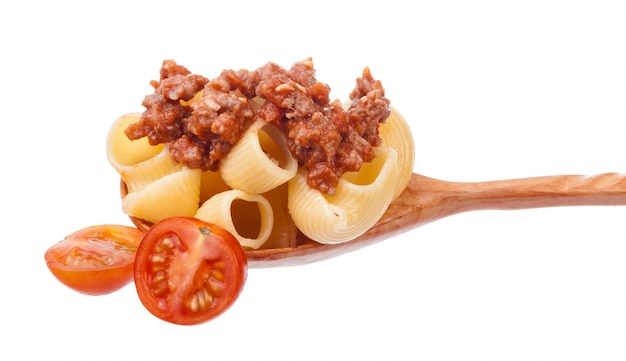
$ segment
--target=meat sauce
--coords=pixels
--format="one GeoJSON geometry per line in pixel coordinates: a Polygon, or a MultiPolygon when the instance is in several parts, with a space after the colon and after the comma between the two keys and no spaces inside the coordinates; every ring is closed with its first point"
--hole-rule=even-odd
{"type": "Polygon", "coordinates": [[[293,64],[289,70],[270,62],[255,70],[225,70],[217,77],[211,80],[201,75],[193,74],[186,68],[170,60],[164,60],[160,72],[160,79],[151,81],[155,93],[146,96],[141,104],[146,108],[139,121],[130,125],[124,133],[132,140],[146,137],[151,145],[166,143],[174,160],[192,168],[216,171],[220,161],[238,141],[252,122],[258,119],[277,125],[288,137],[287,146],[299,163],[306,166],[308,186],[332,196],[339,179],[344,173],[359,170],[363,163],[373,160],[375,147],[382,143],[377,127],[390,115],[389,103],[381,83],[373,78],[367,66],[350,94],[351,103],[346,111],[339,100],[329,100],[330,87],[316,79],[311,58],[293,64]]]}

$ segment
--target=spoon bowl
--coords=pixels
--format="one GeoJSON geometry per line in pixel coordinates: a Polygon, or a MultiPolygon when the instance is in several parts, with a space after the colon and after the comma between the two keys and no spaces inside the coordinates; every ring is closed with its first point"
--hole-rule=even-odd
{"type": "MultiPolygon", "coordinates": [[[[626,205],[626,174],[616,173],[606,173],[593,176],[577,175],[561,175],[482,182],[450,182],[427,177],[414,173],[402,194],[393,201],[379,221],[366,232],[354,240],[337,244],[319,244],[298,232],[296,246],[283,248],[250,250],[246,251],[249,267],[258,268],[302,265],[327,259],[360,249],[417,227],[451,215],[469,211],[484,210],[509,210],[565,206],[605,206],[626,205]]],[[[140,229],[147,230],[152,224],[143,220],[131,217],[132,222],[140,229]]],[[[128,192],[123,181],[121,187],[122,197],[128,192]]]]}

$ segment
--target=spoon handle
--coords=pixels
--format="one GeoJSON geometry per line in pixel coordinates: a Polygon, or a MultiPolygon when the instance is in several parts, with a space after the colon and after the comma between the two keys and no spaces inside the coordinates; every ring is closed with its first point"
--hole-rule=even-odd
{"type": "Polygon", "coordinates": [[[444,181],[419,175],[413,174],[408,185],[401,195],[392,202],[383,216],[372,228],[354,240],[338,244],[319,244],[299,235],[297,247],[280,249],[258,250],[247,253],[250,267],[269,267],[299,265],[319,261],[357,250],[395,235],[448,216],[468,211],[494,209],[508,210],[562,206],[591,206],[626,205],[626,174],[608,173],[594,176],[566,175],[495,181],[465,183],[444,181]]]}
{"type": "Polygon", "coordinates": [[[563,206],[592,206],[626,205],[626,174],[616,173],[606,173],[593,176],[573,175],[564,175],[469,183],[443,181],[415,174],[414,173],[409,184],[402,196],[392,203],[386,215],[387,219],[382,219],[378,226],[387,227],[410,228],[431,222],[444,217],[462,212],[478,210],[508,210],[563,206]]]}

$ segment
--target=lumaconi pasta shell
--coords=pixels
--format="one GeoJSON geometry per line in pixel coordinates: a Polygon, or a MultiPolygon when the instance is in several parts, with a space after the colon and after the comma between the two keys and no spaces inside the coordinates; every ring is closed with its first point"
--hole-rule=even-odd
{"type": "Polygon", "coordinates": [[[126,184],[130,193],[134,193],[140,191],[154,182],[168,175],[181,171],[186,168],[185,166],[180,163],[175,162],[172,158],[167,146],[162,151],[152,158],[138,163],[133,166],[124,167],[119,172],[126,184]]]}
{"type": "Polygon", "coordinates": [[[274,219],[272,208],[267,199],[260,195],[247,193],[240,190],[233,189],[215,195],[202,204],[195,214],[196,218],[219,225],[229,231],[240,243],[244,247],[256,249],[263,245],[269,238],[272,231],[274,219]]]}
{"type": "Polygon", "coordinates": [[[394,199],[401,194],[408,184],[413,172],[415,154],[413,138],[407,122],[398,111],[391,107],[391,113],[384,123],[379,126],[379,133],[383,141],[382,145],[395,149],[398,156],[399,172],[394,199]]]}
{"type": "Polygon", "coordinates": [[[301,169],[289,183],[289,190],[288,207],[294,221],[299,230],[309,238],[320,243],[339,243],[351,240],[361,235],[375,224],[386,210],[394,195],[398,172],[398,164],[397,155],[394,149],[387,147],[376,147],[376,156],[371,163],[365,163],[359,172],[346,173],[340,179],[334,196],[328,196],[308,186],[306,179],[306,172],[301,169]]]}
{"type": "Polygon", "coordinates": [[[114,122],[109,131],[106,142],[107,157],[110,163],[116,171],[120,172],[125,169],[154,157],[161,152],[164,147],[164,144],[153,146],[149,144],[147,138],[143,138],[132,141],[127,137],[124,131],[130,124],[138,121],[141,117],[141,113],[128,113],[120,117],[114,122]]]}
{"type": "Polygon", "coordinates": [[[258,120],[250,126],[242,138],[220,162],[220,173],[225,183],[233,189],[238,189],[251,194],[261,194],[285,183],[296,174],[298,166],[297,161],[288,150],[285,137],[274,125],[258,120]]]}
{"type": "Polygon", "coordinates": [[[198,169],[192,169],[184,168],[183,170],[167,175],[151,183],[141,190],[137,192],[128,193],[122,200],[122,209],[128,215],[154,223],[165,218],[173,216],[193,216],[199,207],[200,181],[202,172],[198,169]]]}
{"type": "Polygon", "coordinates": [[[130,193],[138,192],[150,184],[166,175],[179,171],[183,169],[183,165],[173,161],[167,148],[162,145],[153,146],[148,143],[147,138],[143,138],[132,141],[128,138],[124,132],[128,125],[139,120],[141,113],[129,113],[122,116],[116,120],[110,129],[107,139],[107,156],[109,161],[118,172],[126,184],[130,193]]]}

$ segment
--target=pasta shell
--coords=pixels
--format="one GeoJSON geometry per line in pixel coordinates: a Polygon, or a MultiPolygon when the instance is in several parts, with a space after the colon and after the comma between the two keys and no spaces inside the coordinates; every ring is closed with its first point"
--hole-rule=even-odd
{"type": "Polygon", "coordinates": [[[297,161],[287,148],[285,136],[273,125],[260,120],[252,124],[245,134],[220,163],[220,172],[225,183],[233,189],[238,189],[251,194],[262,194],[285,183],[296,174],[298,166],[297,161]]]}
{"type": "Polygon", "coordinates": [[[415,153],[413,139],[409,125],[399,112],[395,108],[391,107],[391,113],[385,123],[379,125],[379,133],[383,141],[382,145],[393,148],[396,152],[398,156],[399,174],[394,195],[394,199],[401,194],[408,184],[413,172],[415,153]]]}
{"type": "Polygon", "coordinates": [[[127,185],[129,192],[133,193],[141,191],[152,183],[166,176],[186,169],[186,167],[180,163],[178,163],[173,160],[167,147],[164,147],[162,151],[152,158],[136,164],[132,166],[125,167],[119,171],[120,175],[127,185]]]}
{"type": "Polygon", "coordinates": [[[171,216],[193,216],[199,207],[199,202],[201,171],[197,169],[190,169],[186,168],[178,172],[167,175],[151,183],[140,191],[127,194],[122,200],[122,208],[125,213],[131,216],[154,223],[171,216]]]}
{"type": "Polygon", "coordinates": [[[113,168],[119,172],[151,158],[160,153],[165,146],[161,145],[153,146],[149,144],[147,139],[143,138],[132,141],[127,137],[124,131],[130,124],[136,122],[140,119],[141,113],[128,113],[120,117],[114,122],[109,130],[106,142],[107,157],[113,168]]]}
{"type": "Polygon", "coordinates": [[[119,117],[110,129],[107,139],[107,156],[110,163],[119,173],[126,184],[130,193],[138,192],[153,182],[169,174],[182,170],[184,166],[173,161],[168,150],[164,145],[152,146],[149,144],[146,138],[131,141],[124,132],[128,125],[139,120],[141,113],[130,113],[119,117]]]}
{"type": "Polygon", "coordinates": [[[375,148],[376,156],[371,163],[365,163],[359,172],[351,172],[343,175],[337,186],[335,195],[331,196],[326,195],[308,186],[306,179],[306,172],[301,169],[289,183],[289,190],[288,207],[294,222],[300,231],[311,239],[321,243],[339,243],[351,240],[361,235],[375,224],[386,210],[394,195],[398,171],[398,164],[396,152],[392,148],[384,147],[375,148]]]}
{"type": "Polygon", "coordinates": [[[240,243],[244,247],[256,249],[262,245],[268,240],[272,230],[274,220],[272,208],[267,199],[260,195],[246,193],[240,190],[233,189],[215,195],[202,204],[195,214],[196,218],[219,225],[229,231],[240,243]]]}

